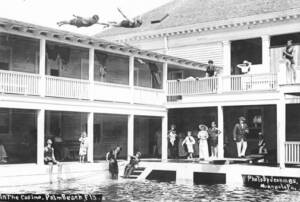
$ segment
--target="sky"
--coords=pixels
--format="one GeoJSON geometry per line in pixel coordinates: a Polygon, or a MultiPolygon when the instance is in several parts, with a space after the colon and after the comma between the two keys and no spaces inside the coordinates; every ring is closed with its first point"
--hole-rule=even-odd
{"type": "Polygon", "coordinates": [[[58,27],[56,23],[62,20],[68,20],[72,19],[73,14],[84,17],[90,17],[95,14],[99,15],[101,22],[114,21],[120,21],[124,18],[118,13],[117,8],[119,8],[130,18],[135,17],[162,5],[171,1],[172,0],[0,0],[0,17],[12,19],[34,24],[68,31],[88,35],[93,35],[102,31],[103,27],[100,25],[96,25],[86,28],[78,28],[68,25],[58,27]]]}

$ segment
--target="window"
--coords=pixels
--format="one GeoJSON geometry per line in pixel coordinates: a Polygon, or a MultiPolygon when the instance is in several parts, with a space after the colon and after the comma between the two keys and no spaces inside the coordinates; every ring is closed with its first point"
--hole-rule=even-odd
{"type": "Polygon", "coordinates": [[[250,61],[253,65],[257,65],[262,64],[262,42],[261,38],[255,38],[251,39],[243,40],[232,41],[231,46],[231,58],[232,74],[240,74],[240,69],[236,67],[239,64],[243,63],[244,60],[250,61]]]}

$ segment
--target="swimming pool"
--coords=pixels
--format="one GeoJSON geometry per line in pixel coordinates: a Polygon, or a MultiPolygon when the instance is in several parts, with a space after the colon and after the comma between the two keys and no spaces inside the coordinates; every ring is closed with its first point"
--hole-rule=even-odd
{"type": "Polygon", "coordinates": [[[99,194],[103,194],[104,200],[102,201],[273,201],[277,202],[287,201],[291,202],[295,201],[299,201],[300,195],[300,191],[278,191],[257,189],[240,186],[218,185],[183,185],[175,184],[175,182],[163,182],[144,180],[146,181],[138,181],[121,179],[117,180],[103,180],[103,176],[89,175],[83,178],[76,178],[65,180],[60,183],[56,182],[52,184],[47,183],[41,184],[32,184],[27,186],[11,187],[1,188],[0,192],[3,193],[78,193],[99,194]]]}

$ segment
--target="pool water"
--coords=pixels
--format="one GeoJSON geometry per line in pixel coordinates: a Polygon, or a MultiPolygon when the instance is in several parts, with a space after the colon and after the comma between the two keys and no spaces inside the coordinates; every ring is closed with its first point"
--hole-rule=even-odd
{"type": "Polygon", "coordinates": [[[296,201],[300,201],[300,192],[296,191],[278,191],[257,189],[240,186],[218,185],[179,185],[172,182],[160,182],[147,180],[143,181],[127,180],[123,179],[115,180],[103,180],[102,176],[90,175],[83,178],[76,178],[62,181],[61,183],[55,182],[52,184],[47,183],[41,184],[34,184],[23,186],[1,188],[0,193],[75,193],[98,194],[103,194],[104,200],[102,201],[244,201],[276,201],[280,202],[287,201],[291,202],[296,201]]]}

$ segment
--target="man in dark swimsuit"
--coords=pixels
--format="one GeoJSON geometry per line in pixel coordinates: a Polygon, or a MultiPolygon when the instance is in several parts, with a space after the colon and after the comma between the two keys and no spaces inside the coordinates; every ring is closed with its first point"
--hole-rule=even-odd
{"type": "Polygon", "coordinates": [[[289,63],[287,63],[287,66],[292,72],[293,83],[294,82],[296,81],[296,71],[294,67],[295,65],[294,54],[294,50],[292,42],[292,40],[288,40],[287,42],[287,46],[286,47],[284,51],[283,49],[283,57],[289,61],[289,63]]]}
{"type": "Polygon", "coordinates": [[[100,23],[105,26],[104,27],[104,28],[112,26],[112,27],[116,27],[131,28],[136,28],[141,26],[142,25],[142,21],[140,17],[138,17],[133,20],[130,20],[118,7],[118,10],[120,13],[125,19],[118,23],[116,22],[100,23]]]}
{"type": "Polygon", "coordinates": [[[94,15],[90,18],[84,18],[79,16],[73,15],[75,18],[68,21],[61,21],[56,24],[59,26],[65,25],[67,24],[75,26],[78,28],[83,27],[87,27],[91,26],[95,24],[101,24],[103,23],[98,23],[99,17],[98,15],[94,15]]]}
{"type": "Polygon", "coordinates": [[[119,152],[120,154],[121,148],[122,147],[118,146],[117,147],[106,154],[106,161],[110,162],[109,163],[109,171],[111,175],[111,178],[114,179],[118,179],[118,174],[119,172],[117,159],[118,157],[119,152]]]}

